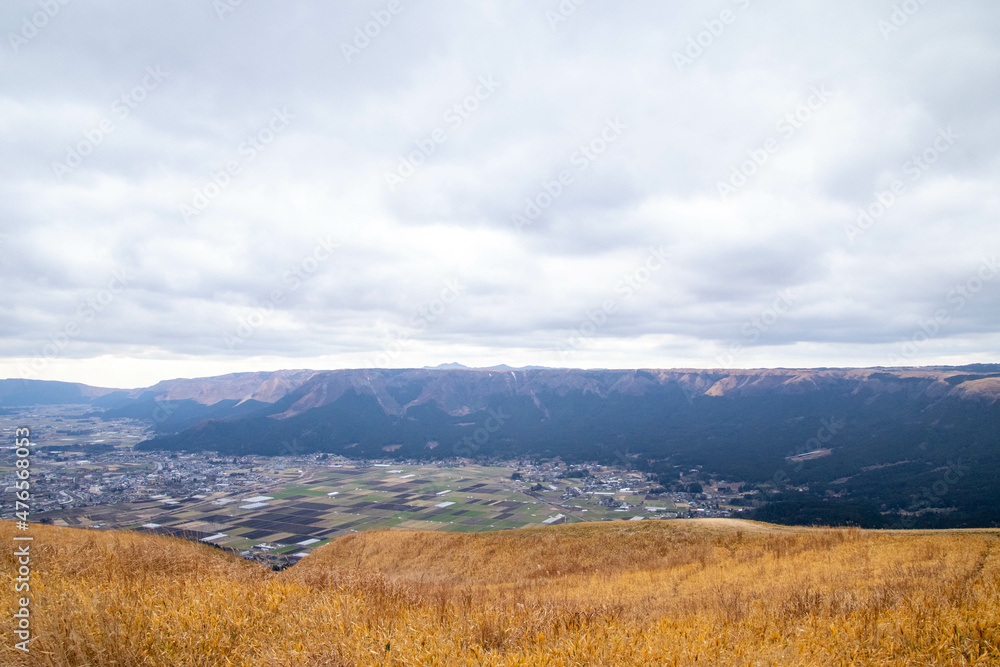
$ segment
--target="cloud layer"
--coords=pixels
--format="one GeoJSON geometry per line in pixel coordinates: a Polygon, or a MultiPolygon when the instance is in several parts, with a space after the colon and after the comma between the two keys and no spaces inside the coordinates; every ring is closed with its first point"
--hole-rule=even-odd
{"type": "Polygon", "coordinates": [[[413,366],[440,363],[632,367],[910,364],[996,361],[1000,340],[999,117],[1000,7],[988,1],[839,3],[731,1],[679,7],[643,1],[621,5],[589,0],[488,2],[441,6],[402,0],[309,6],[217,0],[213,3],[51,2],[6,2],[0,12],[5,40],[0,55],[0,234],[0,374],[136,386],[167,377],[259,368],[413,366]]]}

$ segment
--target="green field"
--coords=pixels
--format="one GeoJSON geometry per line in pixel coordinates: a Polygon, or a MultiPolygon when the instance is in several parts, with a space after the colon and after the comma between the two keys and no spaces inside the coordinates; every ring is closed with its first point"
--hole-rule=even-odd
{"type": "MultiPolygon", "coordinates": [[[[204,498],[172,498],[177,504],[165,504],[163,500],[84,508],[56,518],[56,524],[73,526],[128,527],[153,532],[180,535],[239,550],[269,546],[281,553],[307,553],[331,539],[354,532],[383,528],[461,532],[508,529],[545,525],[546,520],[563,515],[555,523],[653,517],[640,506],[625,510],[599,504],[603,497],[638,505],[643,502],[643,494],[581,495],[563,500],[564,490],[582,482],[570,479],[547,483],[542,490],[532,491],[530,484],[511,480],[511,468],[471,466],[452,468],[401,465],[357,467],[345,465],[311,468],[295,480],[266,492],[216,493],[204,498]]],[[[668,502],[652,502],[648,505],[674,507],[668,502]]]]}

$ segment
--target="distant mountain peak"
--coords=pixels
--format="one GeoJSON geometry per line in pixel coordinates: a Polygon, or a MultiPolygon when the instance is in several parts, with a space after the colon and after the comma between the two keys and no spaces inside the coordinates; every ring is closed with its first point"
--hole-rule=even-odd
{"type": "Polygon", "coordinates": [[[530,365],[521,367],[516,367],[505,364],[500,364],[485,366],[468,366],[455,362],[443,363],[436,366],[425,366],[422,370],[485,370],[508,371],[541,370],[545,370],[550,367],[530,365]]]}

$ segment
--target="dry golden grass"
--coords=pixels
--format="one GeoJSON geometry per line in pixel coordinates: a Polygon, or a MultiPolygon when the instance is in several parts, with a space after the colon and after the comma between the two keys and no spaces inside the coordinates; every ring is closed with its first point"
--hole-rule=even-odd
{"type": "MultiPolygon", "coordinates": [[[[466,535],[393,531],[361,533],[337,540],[290,569],[278,574],[202,545],[132,533],[99,532],[32,526],[32,625],[37,637],[28,656],[13,649],[13,547],[2,556],[5,595],[0,596],[4,642],[0,652],[2,665],[856,665],[1000,665],[1000,555],[997,531],[901,532],[777,528],[759,524],[719,521],[651,521],[587,524],[466,535]]],[[[10,546],[14,525],[2,522],[0,538],[10,546]]]]}

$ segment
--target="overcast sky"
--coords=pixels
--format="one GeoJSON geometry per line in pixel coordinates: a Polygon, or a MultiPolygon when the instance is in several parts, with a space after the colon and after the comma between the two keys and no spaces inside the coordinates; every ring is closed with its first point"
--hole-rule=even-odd
{"type": "Polygon", "coordinates": [[[528,0],[435,3],[406,0],[363,2],[9,0],[0,5],[0,280],[0,376],[71,380],[106,386],[143,386],[165,378],[280,368],[417,367],[445,362],[586,367],[708,367],[921,365],[1000,361],[1000,159],[1000,5],[989,0],[632,2],[528,0]]]}

